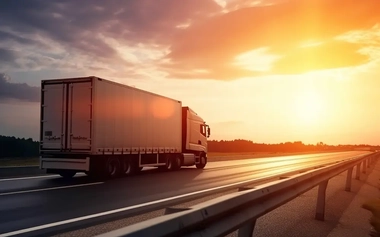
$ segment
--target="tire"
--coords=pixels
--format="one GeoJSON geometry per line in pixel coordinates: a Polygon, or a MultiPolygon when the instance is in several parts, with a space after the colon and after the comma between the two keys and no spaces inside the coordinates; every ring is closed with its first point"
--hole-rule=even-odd
{"type": "Polygon", "coordinates": [[[130,163],[130,159],[124,158],[126,159],[120,159],[120,163],[122,164],[122,172],[124,175],[128,175],[127,176],[132,174],[132,167],[130,163]]]}
{"type": "Polygon", "coordinates": [[[181,167],[182,162],[180,157],[181,156],[177,155],[172,158],[173,165],[171,166],[173,166],[173,170],[179,170],[181,167]]]}
{"type": "Polygon", "coordinates": [[[174,166],[175,164],[173,160],[174,157],[170,155],[167,155],[166,162],[167,163],[163,166],[159,166],[158,169],[161,171],[173,171],[175,167],[174,166]]]}
{"type": "Polygon", "coordinates": [[[201,154],[200,157],[200,163],[196,164],[196,168],[200,169],[204,169],[204,167],[205,167],[207,163],[207,159],[205,155],[206,154],[201,154]]]}
{"type": "Polygon", "coordinates": [[[158,166],[158,169],[161,171],[173,171],[181,169],[182,161],[179,155],[167,155],[166,164],[167,165],[162,166],[158,166]]]}
{"type": "Polygon", "coordinates": [[[132,159],[126,158],[128,159],[123,159],[121,160],[122,168],[122,173],[128,176],[138,174],[143,168],[144,167],[139,167],[138,163],[133,161],[132,159]]]}
{"type": "Polygon", "coordinates": [[[60,172],[59,170],[59,175],[65,179],[70,179],[74,177],[77,172],[72,170],[61,170],[60,172]]]}
{"type": "Polygon", "coordinates": [[[173,164],[174,166],[173,157],[169,156],[171,157],[168,157],[166,167],[168,171],[172,171],[174,169],[173,164]]]}
{"type": "Polygon", "coordinates": [[[110,157],[106,159],[105,174],[107,177],[108,178],[115,178],[119,176],[120,176],[121,172],[121,165],[119,159],[118,159],[114,157],[110,157]]]}
{"type": "Polygon", "coordinates": [[[175,171],[180,169],[181,167],[181,159],[179,155],[172,155],[174,156],[170,156],[167,161],[166,169],[170,171],[175,171]]]}

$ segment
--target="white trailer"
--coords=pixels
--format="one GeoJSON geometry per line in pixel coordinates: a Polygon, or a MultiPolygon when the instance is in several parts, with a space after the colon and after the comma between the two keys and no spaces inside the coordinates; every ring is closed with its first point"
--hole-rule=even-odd
{"type": "Polygon", "coordinates": [[[41,80],[41,113],[40,136],[40,169],[46,169],[47,173],[57,173],[66,178],[71,178],[78,172],[84,172],[89,175],[113,178],[124,174],[129,175],[139,172],[144,167],[158,167],[164,170],[177,170],[182,166],[194,166],[203,170],[207,162],[207,139],[210,135],[210,129],[203,119],[188,107],[183,107],[181,102],[159,95],[118,83],[96,77],[75,78],[41,80]]]}

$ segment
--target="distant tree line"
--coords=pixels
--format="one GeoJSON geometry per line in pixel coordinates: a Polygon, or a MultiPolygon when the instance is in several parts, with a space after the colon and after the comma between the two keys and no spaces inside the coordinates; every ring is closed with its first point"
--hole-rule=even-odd
{"type": "Polygon", "coordinates": [[[23,138],[18,138],[0,135],[0,158],[8,157],[35,157],[39,155],[39,142],[35,141],[34,142],[31,138],[27,139],[23,138]]]}
{"type": "Polygon", "coordinates": [[[374,147],[366,144],[352,145],[328,145],[321,142],[316,143],[318,144],[304,144],[300,141],[280,143],[276,144],[254,143],[253,141],[238,139],[234,140],[222,140],[220,141],[212,140],[208,142],[208,150],[211,152],[301,152],[324,151],[331,151],[352,150],[362,148],[375,149],[379,149],[378,147],[374,147]]]}
{"type": "MultiPolygon", "coordinates": [[[[300,141],[280,143],[276,144],[254,143],[253,141],[238,139],[234,140],[212,140],[208,141],[208,148],[209,152],[301,152],[324,151],[329,151],[352,150],[359,148],[368,148],[380,150],[379,146],[374,147],[366,144],[352,145],[336,145],[336,146],[324,144],[323,142],[319,142],[316,144],[304,144],[300,141]]],[[[35,157],[39,155],[39,142],[31,139],[18,138],[0,135],[0,158],[8,157],[35,157]]]]}

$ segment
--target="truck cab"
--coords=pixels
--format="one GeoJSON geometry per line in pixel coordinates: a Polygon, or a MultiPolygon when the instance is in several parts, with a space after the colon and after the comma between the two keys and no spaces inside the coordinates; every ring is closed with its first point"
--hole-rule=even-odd
{"type": "Polygon", "coordinates": [[[207,153],[207,139],[210,135],[210,129],[208,125],[206,123],[198,114],[188,107],[184,107],[185,113],[186,111],[186,116],[183,116],[187,119],[186,124],[187,124],[185,133],[186,137],[184,140],[185,141],[185,145],[184,150],[201,151],[207,153]]]}
{"type": "Polygon", "coordinates": [[[195,163],[198,168],[202,168],[206,165],[207,161],[207,154],[208,148],[207,143],[207,139],[210,135],[210,128],[202,118],[194,111],[188,107],[182,107],[182,151],[184,154],[184,165],[186,165],[186,157],[188,157],[187,161],[195,159],[195,163]]]}

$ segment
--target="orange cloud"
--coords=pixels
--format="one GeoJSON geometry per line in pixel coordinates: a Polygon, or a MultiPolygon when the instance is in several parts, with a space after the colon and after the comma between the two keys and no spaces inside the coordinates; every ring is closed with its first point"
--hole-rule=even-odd
{"type": "Polygon", "coordinates": [[[359,65],[368,61],[368,57],[357,52],[361,49],[361,44],[352,44],[347,42],[334,40],[334,37],[356,29],[368,29],[380,22],[380,0],[365,0],[360,2],[349,0],[310,0],[306,1],[294,0],[280,2],[274,5],[267,5],[240,9],[223,14],[216,15],[206,20],[197,22],[182,30],[175,36],[168,55],[162,65],[164,70],[168,71],[172,77],[223,79],[227,80],[245,76],[261,75],[265,70],[252,71],[237,65],[234,61],[237,56],[253,50],[257,50],[261,48],[268,48],[271,55],[281,57],[278,61],[273,60],[272,70],[265,72],[271,74],[294,73],[300,73],[309,71],[359,65]],[[299,47],[305,42],[321,42],[309,47],[299,47]]]}
{"type": "Polygon", "coordinates": [[[285,57],[280,59],[274,63],[273,73],[284,74],[302,73],[314,70],[328,69],[353,66],[358,65],[368,62],[368,57],[362,54],[357,53],[361,46],[349,43],[336,41],[332,41],[330,42],[321,44],[316,46],[292,48],[287,52],[285,57]]]}

